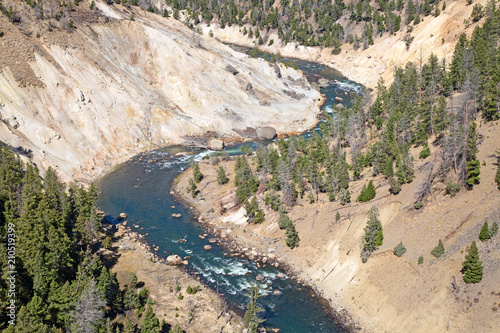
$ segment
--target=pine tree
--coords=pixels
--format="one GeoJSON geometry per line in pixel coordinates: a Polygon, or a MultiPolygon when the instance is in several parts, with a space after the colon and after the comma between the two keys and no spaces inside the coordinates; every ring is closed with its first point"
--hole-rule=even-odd
{"type": "Polygon", "coordinates": [[[463,268],[462,267],[463,278],[466,283],[477,283],[482,280],[483,272],[482,262],[479,260],[479,256],[477,247],[475,241],[473,241],[470,247],[466,256],[465,255],[465,260],[462,264],[463,268]]]}
{"type": "Polygon", "coordinates": [[[249,298],[250,296],[250,301],[247,305],[247,309],[244,316],[244,327],[250,329],[250,332],[257,332],[258,325],[265,320],[258,318],[258,313],[265,311],[257,304],[257,299],[263,296],[260,293],[260,288],[253,282],[251,282],[250,291],[249,298]]]}
{"type": "Polygon", "coordinates": [[[335,219],[337,221],[339,221],[341,217],[339,212],[337,211],[335,219]]]}
{"type": "Polygon", "coordinates": [[[479,184],[480,180],[479,176],[480,172],[480,163],[476,156],[478,151],[476,142],[478,135],[476,129],[477,125],[474,123],[472,123],[469,128],[467,137],[466,158],[467,162],[466,163],[466,184],[469,189],[472,189],[475,184],[479,184]]]}
{"type": "Polygon", "coordinates": [[[441,239],[440,238],[438,244],[431,252],[431,253],[435,258],[439,258],[443,253],[444,255],[445,249],[441,239]]]}
{"type": "MultiPolygon", "coordinates": [[[[497,163],[497,171],[495,176],[495,180],[497,184],[498,189],[500,190],[500,158],[499,156],[497,163]]],[[[500,152],[497,152],[498,155],[500,155],[500,152]]]]}
{"type": "Polygon", "coordinates": [[[490,238],[490,234],[489,227],[487,221],[485,221],[480,231],[479,236],[479,240],[483,242],[488,240],[490,238]]]}
{"type": "Polygon", "coordinates": [[[200,183],[203,178],[203,176],[200,171],[198,163],[193,163],[192,166],[193,174],[193,178],[196,183],[200,183]]]}
{"type": "Polygon", "coordinates": [[[363,237],[362,244],[363,248],[361,254],[362,261],[366,262],[371,253],[383,244],[383,237],[382,226],[379,217],[378,209],[374,205],[368,213],[367,225],[364,229],[365,233],[363,237]]]}
{"type": "Polygon", "coordinates": [[[498,224],[495,220],[492,225],[489,231],[489,238],[495,237],[498,232],[498,224]]]}
{"type": "Polygon", "coordinates": [[[219,185],[221,185],[226,184],[229,180],[226,174],[224,167],[220,166],[219,166],[217,170],[217,181],[219,185]]]}
{"type": "Polygon", "coordinates": [[[187,189],[187,192],[191,194],[192,198],[195,198],[197,196],[197,192],[198,192],[196,184],[194,180],[195,179],[190,178],[189,181],[189,185],[187,189]]]}
{"type": "Polygon", "coordinates": [[[292,223],[291,219],[289,218],[287,214],[283,213],[281,213],[279,218],[278,223],[279,228],[282,230],[286,229],[288,225],[292,223]]]}
{"type": "Polygon", "coordinates": [[[383,173],[386,178],[389,178],[394,176],[393,162],[394,162],[393,158],[391,155],[388,159],[387,157],[384,167],[384,169],[383,173]]]}
{"type": "Polygon", "coordinates": [[[157,333],[160,327],[159,324],[159,321],[152,309],[150,305],[149,304],[145,312],[143,321],[141,327],[141,333],[157,333]]]}
{"type": "Polygon", "coordinates": [[[287,238],[286,239],[286,245],[292,249],[299,246],[299,244],[298,244],[300,240],[298,233],[295,228],[295,225],[292,223],[288,223],[287,225],[285,234],[287,238]]]}

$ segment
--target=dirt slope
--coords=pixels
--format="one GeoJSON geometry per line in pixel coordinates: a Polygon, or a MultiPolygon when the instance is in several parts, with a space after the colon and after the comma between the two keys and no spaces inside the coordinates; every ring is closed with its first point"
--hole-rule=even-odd
{"type": "MultiPolygon", "coordinates": [[[[220,200],[230,202],[233,195],[234,162],[224,162],[230,181],[225,186],[218,186],[216,180],[216,167],[202,161],[200,168],[204,178],[198,186],[202,194],[195,200],[188,197],[185,190],[192,171],[186,171],[179,180],[177,191],[201,213],[201,218],[232,238],[243,247],[254,248],[264,256],[274,253],[296,271],[300,278],[317,288],[335,309],[346,309],[366,332],[497,332],[500,325],[499,309],[500,305],[500,235],[484,243],[477,240],[483,222],[500,222],[500,193],[494,180],[497,160],[490,154],[500,147],[500,122],[482,124],[478,131],[485,137],[479,147],[478,159],[485,165],[481,167],[481,183],[471,191],[462,190],[455,198],[445,197],[442,185],[437,185],[425,207],[419,210],[412,209],[415,192],[426,173],[424,167],[434,156],[418,161],[418,151],[413,151],[417,178],[410,184],[404,185],[398,196],[390,195],[388,182],[382,177],[375,178],[376,198],[367,203],[352,203],[343,207],[337,202],[329,202],[326,194],[320,195],[320,202],[310,205],[305,198],[300,200],[289,214],[295,224],[300,237],[300,246],[292,251],[286,246],[284,231],[278,229],[278,214],[265,208],[266,220],[262,225],[248,225],[236,206],[220,216],[218,208],[220,200]],[[374,204],[379,208],[384,236],[384,244],[363,264],[360,257],[360,243],[369,210],[374,204]],[[463,282],[461,270],[466,250],[475,239],[484,268],[483,280],[479,284],[468,285],[463,282]],[[444,240],[445,252],[438,260],[429,253],[440,239],[444,240]],[[400,259],[393,254],[393,249],[401,240],[408,250],[400,259]],[[418,256],[424,256],[424,264],[418,265],[418,256]],[[334,217],[339,211],[341,218],[337,223],[334,217]]],[[[351,198],[356,198],[367,179],[362,179],[350,184],[351,198]]],[[[260,207],[264,208],[263,195],[258,195],[260,207]]]]}

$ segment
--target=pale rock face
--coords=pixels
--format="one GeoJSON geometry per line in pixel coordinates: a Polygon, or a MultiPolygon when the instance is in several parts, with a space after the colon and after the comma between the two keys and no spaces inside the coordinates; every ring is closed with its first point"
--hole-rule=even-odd
{"type": "Polygon", "coordinates": [[[212,130],[220,137],[231,139],[240,137],[234,130],[272,126],[278,133],[303,131],[315,125],[320,93],[312,88],[301,73],[290,68],[272,66],[263,60],[249,58],[210,38],[198,35],[179,22],[144,12],[132,22],[128,20],[130,14],[120,6],[109,7],[102,3],[97,4],[112,19],[107,23],[82,25],[66,37],[74,40],[75,47],[64,47],[42,40],[45,55],[36,53],[30,67],[44,86],[19,87],[9,66],[0,71],[0,140],[14,146],[32,150],[34,162],[43,170],[52,165],[63,179],[87,182],[94,180],[115,165],[128,159],[139,152],[165,145],[182,143],[185,135],[200,135],[212,130]]]}

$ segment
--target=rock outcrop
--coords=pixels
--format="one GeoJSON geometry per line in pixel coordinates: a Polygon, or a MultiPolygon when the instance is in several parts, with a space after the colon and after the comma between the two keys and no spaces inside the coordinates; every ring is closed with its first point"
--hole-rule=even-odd
{"type": "MultiPolygon", "coordinates": [[[[251,58],[244,54],[236,52],[212,38],[197,34],[178,21],[141,10],[133,6],[129,8],[96,1],[97,10],[90,11],[87,6],[75,6],[70,14],[76,28],[70,32],[64,30],[61,22],[50,20],[57,25],[48,31],[48,20],[36,18],[25,3],[18,3],[14,9],[22,18],[23,25],[15,25],[2,15],[0,21],[4,33],[0,56],[0,141],[31,152],[33,160],[42,171],[51,165],[63,179],[87,183],[102,175],[113,166],[140,152],[163,146],[182,143],[185,136],[199,136],[211,132],[219,138],[240,139],[237,131],[252,127],[273,126],[278,133],[303,131],[315,125],[320,94],[310,86],[299,71],[276,64],[271,66],[264,60],[251,58]],[[30,38],[24,29],[37,32],[40,27],[40,38],[30,38]],[[291,98],[289,91],[302,99],[291,98]],[[129,20],[133,13],[135,20],[129,20]]],[[[221,142],[217,142],[212,149],[219,149],[221,142]]],[[[45,8],[58,3],[47,2],[45,8]]]]}

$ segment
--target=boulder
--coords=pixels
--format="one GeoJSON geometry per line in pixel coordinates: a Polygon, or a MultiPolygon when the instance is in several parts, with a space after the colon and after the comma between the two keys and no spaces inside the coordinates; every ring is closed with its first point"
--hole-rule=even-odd
{"type": "Polygon", "coordinates": [[[280,273],[277,274],[277,277],[281,279],[284,279],[285,278],[285,274],[280,272],[280,273]]]}
{"type": "Polygon", "coordinates": [[[339,97],[335,97],[335,101],[338,103],[343,103],[344,99],[343,101],[343,98],[339,97]]]}
{"type": "Polygon", "coordinates": [[[247,91],[252,89],[253,87],[251,83],[247,83],[246,87],[245,88],[247,91]]]}
{"type": "Polygon", "coordinates": [[[188,260],[184,260],[183,259],[182,264],[187,266],[189,264],[188,260]]]}
{"type": "Polygon", "coordinates": [[[336,108],[343,110],[345,108],[343,104],[339,103],[336,105],[336,108]]]}
{"type": "Polygon", "coordinates": [[[260,274],[256,276],[256,280],[260,282],[264,282],[266,278],[262,275],[260,274]]]}
{"type": "Polygon", "coordinates": [[[209,149],[219,151],[223,150],[224,146],[224,142],[222,140],[216,139],[212,139],[208,141],[207,145],[209,149]]]}
{"type": "Polygon", "coordinates": [[[210,238],[208,241],[210,242],[208,243],[215,243],[218,241],[214,238],[210,238]]]}
{"type": "Polygon", "coordinates": [[[167,262],[170,264],[175,265],[179,265],[183,263],[183,262],[182,258],[178,255],[174,254],[167,257],[167,262]]]}
{"type": "Polygon", "coordinates": [[[282,77],[280,69],[278,65],[275,64],[271,67],[273,67],[273,71],[275,74],[277,78],[281,78],[282,77]]]}
{"type": "Polygon", "coordinates": [[[234,75],[237,75],[239,73],[233,66],[228,64],[225,68],[225,70],[229,72],[234,75]]]}
{"type": "Polygon", "coordinates": [[[319,87],[320,87],[324,88],[329,86],[330,81],[328,79],[324,78],[320,78],[318,81],[318,83],[319,87]]]}
{"type": "Polygon", "coordinates": [[[174,217],[178,217],[176,218],[183,216],[179,213],[173,213],[172,216],[174,217]]]}
{"type": "Polygon", "coordinates": [[[212,249],[212,246],[210,245],[206,245],[202,248],[207,251],[212,249]]]}
{"type": "Polygon", "coordinates": [[[257,136],[261,139],[268,140],[274,139],[276,136],[276,129],[272,127],[268,126],[264,127],[261,127],[256,130],[256,132],[257,136]]]}
{"type": "Polygon", "coordinates": [[[117,219],[118,220],[122,220],[126,218],[127,218],[127,214],[125,213],[120,213],[117,219]]]}
{"type": "Polygon", "coordinates": [[[277,289],[273,291],[273,294],[276,295],[280,295],[283,293],[279,290],[277,289]]]}

